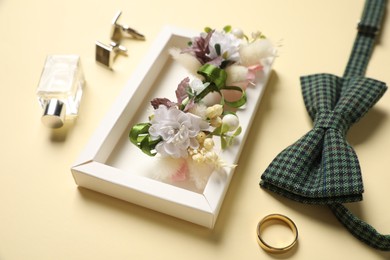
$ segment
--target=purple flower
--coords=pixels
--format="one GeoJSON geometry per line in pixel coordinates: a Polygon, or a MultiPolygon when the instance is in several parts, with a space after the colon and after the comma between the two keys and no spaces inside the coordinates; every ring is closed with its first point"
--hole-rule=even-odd
{"type": "Polygon", "coordinates": [[[210,52],[209,47],[209,42],[211,37],[214,32],[214,30],[213,30],[206,34],[201,34],[200,36],[193,38],[191,46],[183,50],[183,53],[190,53],[194,55],[199,61],[201,64],[205,64],[211,60],[208,56],[210,52]]]}
{"type": "Polygon", "coordinates": [[[183,53],[189,53],[195,56],[201,64],[212,64],[219,67],[228,64],[230,64],[239,61],[239,48],[242,40],[238,38],[232,33],[222,32],[213,30],[207,33],[202,33],[200,36],[193,38],[191,46],[183,50],[183,53]]]}

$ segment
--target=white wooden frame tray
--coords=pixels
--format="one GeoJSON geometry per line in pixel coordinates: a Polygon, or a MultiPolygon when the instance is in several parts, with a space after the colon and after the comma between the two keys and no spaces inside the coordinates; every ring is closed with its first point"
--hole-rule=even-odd
{"type": "MultiPolygon", "coordinates": [[[[227,169],[225,178],[221,178],[220,174],[212,174],[209,179],[204,190],[198,191],[189,183],[176,184],[159,181],[149,177],[151,172],[156,170],[156,158],[147,156],[129,141],[128,134],[132,125],[141,122],[145,122],[151,111],[149,101],[155,97],[171,97],[179,82],[189,74],[169,56],[169,49],[173,47],[183,48],[191,38],[197,35],[198,33],[172,27],[165,27],[156,40],[147,56],[134,73],[92,137],[84,150],[73,165],[71,171],[77,185],[161,212],[182,219],[207,227],[213,228],[233,174],[234,169],[227,169]]],[[[272,59],[260,74],[256,85],[247,89],[248,100],[244,108],[237,111],[243,131],[237,138],[236,144],[223,152],[222,157],[228,164],[236,164],[248,133],[271,71],[272,59]]]]}

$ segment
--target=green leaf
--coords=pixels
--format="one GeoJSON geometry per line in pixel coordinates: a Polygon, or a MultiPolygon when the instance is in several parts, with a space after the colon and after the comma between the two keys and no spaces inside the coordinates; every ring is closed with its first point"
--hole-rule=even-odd
{"type": "Polygon", "coordinates": [[[237,128],[233,135],[233,137],[235,137],[241,134],[242,130],[242,127],[241,126],[237,128]]]}
{"type": "Polygon", "coordinates": [[[221,56],[221,45],[217,43],[217,45],[216,43],[214,47],[218,56],[221,56]]]}
{"type": "Polygon", "coordinates": [[[232,145],[234,138],[233,136],[229,136],[227,139],[227,146],[228,146],[232,145]]]}
{"type": "Polygon", "coordinates": [[[222,124],[221,127],[221,133],[224,134],[228,132],[229,130],[229,126],[225,124],[222,124]]]}
{"type": "Polygon", "coordinates": [[[223,150],[227,148],[226,147],[228,146],[226,139],[222,136],[221,137],[221,147],[223,150]]]}
{"type": "Polygon", "coordinates": [[[208,33],[212,31],[213,30],[209,27],[205,27],[204,30],[207,34],[208,33]]]}
{"type": "Polygon", "coordinates": [[[226,60],[227,60],[228,56],[228,52],[226,51],[222,54],[222,58],[226,60]]]}
{"type": "Polygon", "coordinates": [[[220,125],[219,127],[215,128],[213,132],[210,134],[220,136],[222,133],[222,128],[220,125]]]}
{"type": "Polygon", "coordinates": [[[220,105],[224,106],[225,104],[225,99],[223,98],[221,98],[220,103],[220,105]]]}
{"type": "Polygon", "coordinates": [[[222,125],[214,129],[214,132],[213,130],[212,135],[222,136],[229,131],[229,127],[226,125],[222,124],[222,125]]]}
{"type": "Polygon", "coordinates": [[[220,89],[224,87],[227,78],[227,74],[226,71],[214,65],[210,64],[204,64],[198,69],[197,73],[203,76],[207,82],[213,83],[220,89]]]}
{"type": "Polygon", "coordinates": [[[227,34],[228,33],[232,30],[232,27],[229,25],[227,25],[223,28],[223,32],[224,30],[227,34]]]}
{"type": "Polygon", "coordinates": [[[216,92],[220,93],[219,89],[218,88],[214,83],[211,83],[207,85],[207,87],[198,94],[197,92],[195,98],[195,103],[197,103],[201,101],[205,96],[211,92],[216,92]]]}
{"type": "Polygon", "coordinates": [[[150,123],[140,123],[135,125],[131,128],[131,129],[129,133],[129,138],[131,142],[139,148],[146,154],[150,156],[154,156],[156,155],[155,146],[162,140],[161,137],[155,140],[154,140],[150,137],[149,132],[148,132],[151,125],[150,123]]]}
{"type": "Polygon", "coordinates": [[[194,97],[196,93],[195,94],[189,86],[187,89],[186,87],[186,92],[189,98],[190,99],[194,97]]]}
{"type": "Polygon", "coordinates": [[[222,89],[225,89],[233,91],[237,91],[241,92],[241,97],[238,99],[234,101],[231,101],[225,100],[225,103],[231,107],[236,108],[238,108],[242,106],[246,103],[247,99],[246,92],[242,89],[240,87],[232,86],[226,86],[222,89]]]}

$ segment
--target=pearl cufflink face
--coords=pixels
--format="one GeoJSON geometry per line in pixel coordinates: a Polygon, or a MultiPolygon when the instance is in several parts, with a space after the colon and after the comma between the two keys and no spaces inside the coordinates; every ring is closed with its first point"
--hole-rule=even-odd
{"type": "Polygon", "coordinates": [[[145,36],[141,34],[135,30],[126,25],[122,25],[118,24],[118,21],[122,11],[118,11],[115,15],[112,21],[111,32],[111,41],[109,45],[103,43],[99,41],[96,41],[95,46],[96,46],[95,53],[95,60],[100,64],[110,69],[111,69],[115,58],[118,54],[122,54],[127,55],[127,50],[125,46],[120,45],[121,40],[125,38],[140,40],[145,40],[145,36]]]}

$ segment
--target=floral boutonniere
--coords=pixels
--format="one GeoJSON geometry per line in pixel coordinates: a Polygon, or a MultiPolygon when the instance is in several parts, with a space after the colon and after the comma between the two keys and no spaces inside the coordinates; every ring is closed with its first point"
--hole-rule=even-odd
{"type": "Polygon", "coordinates": [[[240,30],[226,26],[223,30],[219,31],[208,28],[198,36],[193,38],[184,49],[171,49],[170,53],[177,62],[187,69],[190,75],[179,82],[175,92],[177,100],[172,100],[162,97],[151,99],[151,104],[154,109],[147,122],[134,125],[131,129],[129,135],[130,141],[138,147],[146,154],[150,156],[160,155],[169,171],[156,174],[157,179],[177,181],[192,180],[198,189],[203,189],[210,175],[214,171],[223,172],[223,167],[234,167],[234,165],[227,165],[220,157],[219,153],[230,146],[241,132],[239,119],[235,113],[236,109],[244,109],[247,99],[246,90],[248,86],[255,84],[256,73],[263,69],[263,61],[275,55],[275,47],[260,33],[253,33],[251,39],[240,30]],[[215,138],[219,139],[220,147],[216,147],[215,138]]]}

